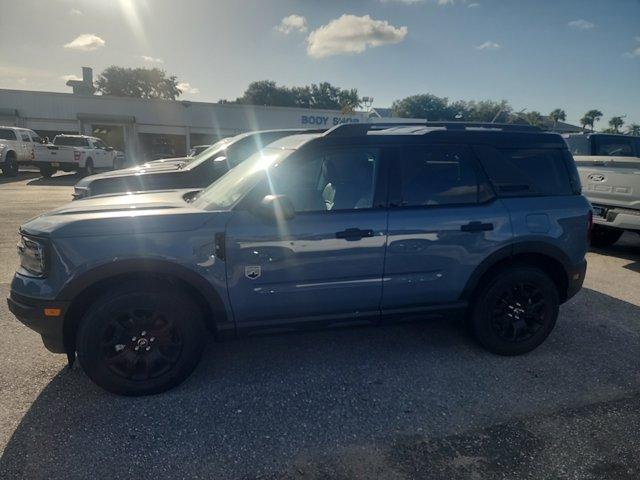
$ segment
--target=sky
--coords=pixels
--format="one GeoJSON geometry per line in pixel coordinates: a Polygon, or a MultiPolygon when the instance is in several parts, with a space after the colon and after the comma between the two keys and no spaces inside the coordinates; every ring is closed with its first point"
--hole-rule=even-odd
{"type": "Polygon", "coordinates": [[[238,98],[251,81],[269,79],[287,87],[327,81],[344,88],[357,88],[360,95],[374,97],[374,107],[389,107],[394,100],[418,93],[430,93],[456,100],[508,99],[515,109],[537,110],[545,114],[562,107],[573,124],[588,110],[596,107],[605,114],[599,125],[601,129],[612,115],[626,115],[626,123],[640,123],[640,0],[168,0],[23,0],[4,2],[0,19],[0,88],[70,92],[66,79],[81,75],[81,66],[93,66],[95,75],[110,65],[159,67],[178,77],[184,100],[203,101],[238,98]]]}

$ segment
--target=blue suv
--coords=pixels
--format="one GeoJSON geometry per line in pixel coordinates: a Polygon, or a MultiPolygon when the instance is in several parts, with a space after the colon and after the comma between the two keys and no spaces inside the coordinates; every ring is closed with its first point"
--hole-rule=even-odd
{"type": "Polygon", "coordinates": [[[204,190],[174,190],[122,196],[104,195],[71,203],[23,224],[18,248],[21,264],[12,282],[9,306],[18,319],[41,334],[47,349],[77,358],[88,376],[101,387],[118,394],[139,395],[161,392],[178,384],[193,371],[202,354],[207,328],[219,338],[252,332],[377,322],[402,318],[465,314],[472,334],[487,350],[504,356],[529,352],[543,342],[556,324],[559,306],[579,291],[584,279],[592,209],[582,195],[577,169],[562,137],[523,126],[484,124],[429,123],[410,125],[341,125],[326,132],[288,136],[255,154],[204,190]]]}

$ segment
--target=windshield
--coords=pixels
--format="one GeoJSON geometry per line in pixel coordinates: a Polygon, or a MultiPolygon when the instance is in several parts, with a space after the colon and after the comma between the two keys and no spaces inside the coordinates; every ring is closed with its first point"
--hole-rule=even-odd
{"type": "Polygon", "coordinates": [[[248,193],[258,182],[262,177],[265,171],[276,165],[284,158],[290,154],[292,150],[271,149],[267,148],[254,154],[241,164],[224,175],[197,196],[193,203],[195,207],[207,210],[228,209],[232,207],[248,193]]]}
{"type": "Polygon", "coordinates": [[[213,157],[218,153],[222,152],[231,142],[233,137],[220,140],[193,157],[187,158],[186,163],[190,165],[194,166],[213,157]]]}

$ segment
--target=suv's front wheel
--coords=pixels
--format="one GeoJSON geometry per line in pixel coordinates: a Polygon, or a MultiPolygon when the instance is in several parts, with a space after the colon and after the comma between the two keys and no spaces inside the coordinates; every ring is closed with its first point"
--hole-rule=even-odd
{"type": "Polygon", "coordinates": [[[559,309],[559,295],[555,284],[549,276],[539,269],[526,265],[514,265],[500,270],[488,280],[475,297],[471,321],[472,330],[479,343],[492,352],[501,355],[515,355],[527,353],[541,344],[548,336],[555,325],[559,309]]]}
{"type": "Polygon", "coordinates": [[[204,347],[205,330],[201,311],[189,295],[175,286],[154,281],[125,283],[109,291],[92,304],[82,320],[77,335],[77,345],[78,359],[86,374],[99,386],[113,393],[125,395],[144,395],[158,393],[176,386],[188,377],[198,363],[204,347]]]}

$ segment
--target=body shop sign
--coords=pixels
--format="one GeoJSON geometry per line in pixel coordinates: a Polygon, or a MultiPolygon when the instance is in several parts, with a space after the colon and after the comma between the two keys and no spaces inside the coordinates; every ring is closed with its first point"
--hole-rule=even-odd
{"type": "Polygon", "coordinates": [[[318,126],[323,127],[334,126],[345,123],[360,123],[360,120],[358,118],[348,117],[334,117],[319,115],[301,115],[301,121],[302,125],[311,126],[318,126]]]}

